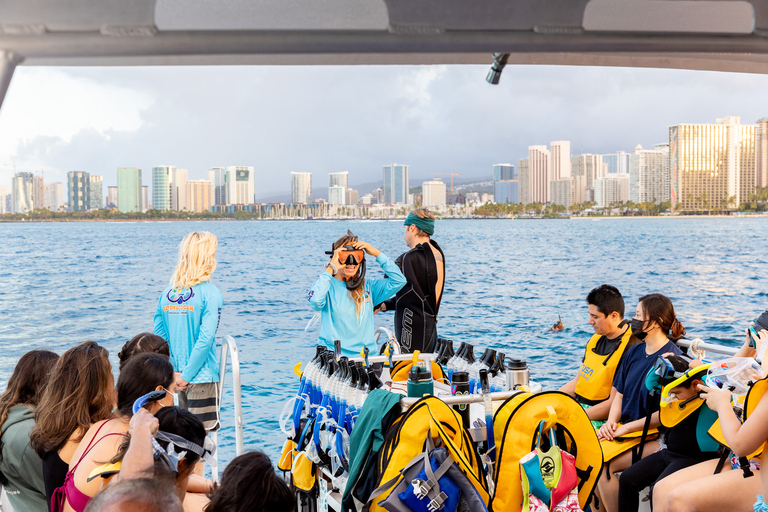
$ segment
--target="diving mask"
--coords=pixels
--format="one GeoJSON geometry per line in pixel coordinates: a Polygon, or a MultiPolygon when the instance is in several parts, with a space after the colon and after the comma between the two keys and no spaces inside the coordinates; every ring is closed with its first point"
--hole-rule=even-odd
{"type": "Polygon", "coordinates": [[[357,249],[351,245],[345,245],[339,252],[339,262],[344,265],[356,265],[361,263],[365,259],[365,254],[363,250],[357,249]]]}
{"type": "Polygon", "coordinates": [[[153,441],[153,455],[155,460],[158,461],[168,470],[178,474],[178,465],[181,460],[185,458],[188,451],[195,453],[210,464],[216,452],[216,444],[206,435],[203,447],[182,437],[174,434],[162,431],[158,431],[154,434],[153,441]],[[167,447],[163,448],[158,442],[158,439],[167,442],[167,447]]]}
{"type": "Polygon", "coordinates": [[[656,359],[653,366],[647,373],[645,382],[646,388],[650,391],[651,395],[655,395],[660,390],[661,390],[665,383],[678,378],[684,375],[684,373],[676,371],[669,360],[661,356],[656,359]]]}

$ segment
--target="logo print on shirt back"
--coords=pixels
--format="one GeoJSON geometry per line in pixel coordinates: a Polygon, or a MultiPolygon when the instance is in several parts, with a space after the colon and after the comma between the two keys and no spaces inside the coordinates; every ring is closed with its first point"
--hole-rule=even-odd
{"type": "Polygon", "coordinates": [[[192,288],[187,289],[182,288],[178,289],[172,289],[167,293],[167,298],[171,303],[182,304],[188,301],[195,296],[192,288]]]}

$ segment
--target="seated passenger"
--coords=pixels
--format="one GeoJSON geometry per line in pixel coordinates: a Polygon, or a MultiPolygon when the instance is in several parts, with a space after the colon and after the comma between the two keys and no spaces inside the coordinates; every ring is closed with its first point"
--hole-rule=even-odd
{"type": "Polygon", "coordinates": [[[261,452],[247,452],[233,459],[227,466],[223,473],[220,484],[215,485],[214,489],[210,495],[211,501],[205,508],[203,512],[234,512],[247,511],[270,512],[293,512],[295,508],[295,496],[284,481],[276,473],[268,456],[261,452]]]}
{"type": "Polygon", "coordinates": [[[98,493],[85,509],[86,512],[182,512],[182,506],[177,496],[170,490],[165,482],[149,477],[145,478],[130,479],[116,483],[98,493]]]}
{"type": "Polygon", "coordinates": [[[137,335],[125,343],[118,355],[120,361],[119,370],[122,370],[126,362],[132,357],[141,353],[156,353],[170,358],[170,349],[167,341],[160,336],[148,332],[144,332],[137,335]]]}
{"type": "Polygon", "coordinates": [[[167,395],[161,401],[149,403],[146,408],[152,413],[164,406],[172,406],[175,383],[173,367],[165,356],[147,353],[135,356],[128,361],[118,379],[117,388],[117,409],[109,419],[95,423],[87,432],[72,456],[64,484],[54,493],[52,506],[53,512],[82,512],[99,489],[100,482],[96,480],[88,481],[88,477],[93,469],[114,457],[122,443],[128,429],[134,402],[142,396],[152,391],[167,390],[167,395]]]}
{"type": "MultiPolygon", "coordinates": [[[[675,472],[703,461],[718,458],[719,443],[705,434],[718,417],[710,408],[703,404],[664,433],[666,447],[645,457],[622,472],[619,481],[619,509],[623,512],[637,512],[639,505],[639,493],[645,488],[675,472]]],[[[699,374],[674,387],[668,392],[676,398],[671,408],[697,397],[698,387],[702,382],[703,375],[699,374]]],[[[689,361],[679,356],[670,356],[666,359],[671,363],[675,372],[684,378],[689,368],[689,361]]],[[[660,384],[665,386],[675,381],[675,377],[661,380],[660,384]]]]}
{"type": "MultiPolygon", "coordinates": [[[[740,456],[746,457],[755,451],[752,446],[756,447],[768,438],[766,415],[768,411],[768,399],[763,395],[754,411],[743,425],[734,424],[733,420],[737,419],[730,406],[724,406],[725,401],[730,402],[729,393],[711,389],[710,398],[702,394],[710,408],[718,412],[724,437],[732,452],[727,463],[718,471],[719,461],[715,460],[704,462],[679,471],[659,481],[653,489],[653,512],[719,512],[725,510],[751,510],[757,495],[761,493],[765,496],[768,486],[765,482],[761,484],[761,480],[767,480],[760,468],[763,461],[757,458],[746,461],[753,476],[745,477],[739,461],[740,456]]],[[[745,343],[734,356],[738,357],[752,357],[756,355],[755,345],[759,348],[768,344],[768,310],[755,320],[756,340],[751,339],[749,333],[745,343]]]]}
{"type": "Polygon", "coordinates": [[[83,437],[92,424],[110,417],[115,406],[114,382],[108,351],[93,341],[87,341],[66,351],[55,365],[35,412],[35,426],[30,436],[33,447],[43,462],[43,476],[45,484],[46,503],[50,504],[55,489],[63,485],[71,458],[83,437]]]}
{"type": "Polygon", "coordinates": [[[378,304],[391,297],[407,283],[399,268],[384,254],[349,232],[333,243],[331,259],[321,277],[314,283],[308,296],[311,308],[321,314],[321,329],[318,341],[333,350],[335,340],[341,340],[342,354],[349,357],[358,356],[363,348],[367,347],[372,351],[376,350],[374,338],[373,305],[378,304]],[[365,253],[372,255],[387,276],[383,278],[365,278],[366,270],[365,253]]]}
{"type": "MultiPolygon", "coordinates": [[[[673,343],[685,334],[685,329],[676,317],[674,307],[668,298],[660,294],[650,294],[640,298],[631,326],[633,335],[643,342],[628,349],[617,371],[612,392],[616,394],[611,406],[608,419],[598,432],[598,438],[602,441],[610,441],[634,432],[642,431],[646,422],[646,416],[652,414],[650,428],[659,427],[658,410],[658,403],[649,402],[649,394],[645,384],[646,377],[658,357],[665,354],[679,355],[683,352],[673,343]]],[[[625,451],[608,462],[597,483],[596,495],[601,511],[616,512],[618,508],[618,480],[612,473],[624,470],[631,465],[633,457],[632,451],[625,451]]],[[[653,440],[640,447],[643,456],[647,456],[659,449],[658,441],[653,440]]]]}
{"type": "Polygon", "coordinates": [[[23,355],[19,360],[8,382],[6,390],[0,398],[0,483],[5,490],[10,504],[16,512],[46,512],[48,508],[44,483],[42,461],[31,447],[30,434],[34,426],[34,411],[39,402],[49,376],[59,356],[52,352],[44,350],[34,350],[23,355]]]}
{"type": "Polygon", "coordinates": [[[588,292],[586,300],[588,306],[589,322],[595,333],[588,341],[579,371],[573,379],[561,387],[560,391],[564,392],[575,398],[587,411],[588,416],[596,428],[601,427],[607,418],[612,400],[616,390],[613,386],[615,374],[630,344],[632,331],[624,317],[625,303],[618,289],[606,283],[588,292]]]}

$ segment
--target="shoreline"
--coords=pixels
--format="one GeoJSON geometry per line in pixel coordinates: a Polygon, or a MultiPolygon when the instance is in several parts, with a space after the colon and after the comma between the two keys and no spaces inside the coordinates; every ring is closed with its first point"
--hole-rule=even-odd
{"type": "MultiPolygon", "coordinates": [[[[327,222],[336,221],[398,221],[403,220],[407,217],[374,218],[316,218],[310,219],[300,218],[241,219],[224,217],[218,218],[192,218],[188,219],[170,218],[148,219],[44,219],[0,220],[0,224],[57,223],[127,223],[178,222],[201,222],[220,221],[243,222],[278,222],[282,221],[297,222],[306,221],[310,222],[317,221],[327,222]]],[[[580,216],[553,218],[525,217],[521,218],[507,217],[439,217],[439,220],[483,220],[506,221],[547,220],[604,220],[619,219],[624,220],[647,219],[730,219],[734,220],[763,218],[768,219],[768,213],[760,214],[728,215],[692,215],[638,216],[580,216]]]]}

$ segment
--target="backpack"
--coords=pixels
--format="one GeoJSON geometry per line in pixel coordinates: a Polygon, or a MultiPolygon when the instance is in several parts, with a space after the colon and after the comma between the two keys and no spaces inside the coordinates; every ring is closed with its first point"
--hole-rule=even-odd
{"type": "Polygon", "coordinates": [[[373,512],[398,509],[381,506],[405,479],[405,475],[416,459],[423,458],[426,452],[429,460],[435,455],[434,450],[430,451],[431,443],[437,446],[441,444],[444,449],[447,460],[453,460],[453,465],[465,479],[453,480],[458,486],[465,485],[462,497],[469,506],[475,505],[471,512],[487,510],[489,498],[485,475],[479,456],[473,446],[471,437],[463,427],[461,418],[450,406],[433,396],[427,396],[414,403],[406,413],[388,431],[377,461],[377,487],[362,510],[373,512]]]}
{"type": "Polygon", "coordinates": [[[579,403],[564,393],[554,391],[535,394],[519,393],[506,400],[494,414],[494,435],[498,452],[494,469],[494,480],[495,493],[491,502],[492,509],[499,511],[520,511],[525,499],[521,483],[520,459],[535,450],[539,443],[539,431],[552,430],[558,447],[575,458],[575,466],[578,479],[578,502],[583,509],[594,490],[603,464],[603,454],[594,429],[586,413],[579,403]]]}

